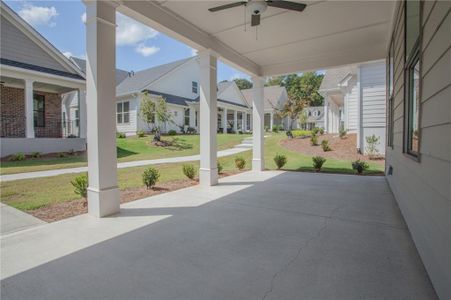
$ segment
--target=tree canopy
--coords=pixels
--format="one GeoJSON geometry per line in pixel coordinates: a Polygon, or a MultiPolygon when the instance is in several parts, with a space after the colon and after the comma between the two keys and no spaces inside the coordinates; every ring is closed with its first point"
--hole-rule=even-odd
{"type": "Polygon", "coordinates": [[[238,79],[234,79],[234,81],[237,85],[240,90],[245,89],[249,89],[253,87],[253,86],[252,82],[244,78],[236,78],[238,79]]]}

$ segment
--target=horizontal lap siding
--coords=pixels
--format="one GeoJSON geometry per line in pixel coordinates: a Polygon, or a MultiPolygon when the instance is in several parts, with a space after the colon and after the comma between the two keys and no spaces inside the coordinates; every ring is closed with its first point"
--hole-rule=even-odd
{"type": "Polygon", "coordinates": [[[346,94],[347,110],[348,108],[347,115],[347,119],[348,121],[347,126],[348,126],[347,130],[354,131],[356,131],[358,126],[358,104],[357,106],[358,98],[358,88],[356,84],[356,80],[354,79],[353,78],[349,84],[351,87],[350,91],[346,94]]]}
{"type": "Polygon", "coordinates": [[[128,99],[122,99],[116,102],[118,103],[124,101],[128,101],[130,102],[129,111],[129,121],[128,123],[118,124],[116,118],[116,122],[117,132],[125,133],[128,135],[132,135],[136,134],[137,128],[137,122],[138,106],[138,102],[136,98],[132,98],[128,99]]]}
{"type": "Polygon", "coordinates": [[[451,185],[451,18],[450,13],[451,1],[425,1],[423,5],[422,18],[423,30],[421,66],[422,84],[420,114],[420,161],[415,161],[403,153],[404,107],[404,12],[403,3],[399,6],[400,12],[394,23],[395,52],[394,117],[394,147],[386,150],[386,164],[393,167],[393,176],[386,176],[396,198],[426,268],[439,297],[443,299],[451,299],[450,283],[451,279],[451,185]]]}

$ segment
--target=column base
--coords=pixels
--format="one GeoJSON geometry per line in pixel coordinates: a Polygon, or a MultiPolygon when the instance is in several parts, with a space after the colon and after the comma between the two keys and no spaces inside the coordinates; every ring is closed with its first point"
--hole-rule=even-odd
{"type": "Polygon", "coordinates": [[[252,161],[252,170],[255,171],[264,171],[264,161],[260,159],[255,159],[255,157],[252,161]]]}
{"type": "Polygon", "coordinates": [[[109,189],[99,190],[88,188],[88,213],[93,216],[98,217],[103,217],[118,213],[120,212],[120,206],[119,187],[114,187],[109,189]]]}
{"type": "Polygon", "coordinates": [[[213,186],[218,184],[218,172],[217,168],[208,169],[204,168],[200,168],[199,171],[199,179],[200,185],[205,186],[213,186]]]}

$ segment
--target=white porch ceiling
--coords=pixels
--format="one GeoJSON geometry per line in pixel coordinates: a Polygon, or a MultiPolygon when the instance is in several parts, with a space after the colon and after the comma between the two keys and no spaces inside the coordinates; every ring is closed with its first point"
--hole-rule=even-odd
{"type": "Polygon", "coordinates": [[[206,1],[170,0],[168,1],[124,1],[118,9],[122,12],[143,22],[162,32],[178,39],[199,50],[210,48],[219,54],[220,58],[246,72],[264,76],[330,67],[384,58],[394,9],[394,1],[294,1],[307,3],[307,7],[302,13],[269,7],[262,16],[261,25],[257,27],[258,32],[256,37],[255,27],[250,27],[250,17],[247,13],[247,31],[244,31],[244,6],[213,13],[209,12],[208,8],[234,1],[206,1]]]}

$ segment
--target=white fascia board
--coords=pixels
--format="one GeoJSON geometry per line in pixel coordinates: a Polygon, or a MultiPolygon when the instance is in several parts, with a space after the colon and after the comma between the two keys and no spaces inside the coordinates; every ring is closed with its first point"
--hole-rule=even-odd
{"type": "Polygon", "coordinates": [[[53,74],[45,73],[37,71],[25,69],[2,64],[0,67],[1,75],[6,77],[10,77],[20,79],[30,79],[39,82],[45,83],[52,84],[64,87],[70,87],[76,89],[85,89],[86,85],[85,80],[66,77],[53,74]]]}
{"type": "Polygon", "coordinates": [[[123,1],[117,10],[122,13],[149,26],[158,31],[168,35],[198,50],[202,50],[209,49],[216,53],[226,62],[230,63],[235,67],[246,73],[260,76],[261,72],[260,67],[250,60],[219,41],[219,40],[208,34],[196,26],[162,6],[155,1],[123,1]]]}

